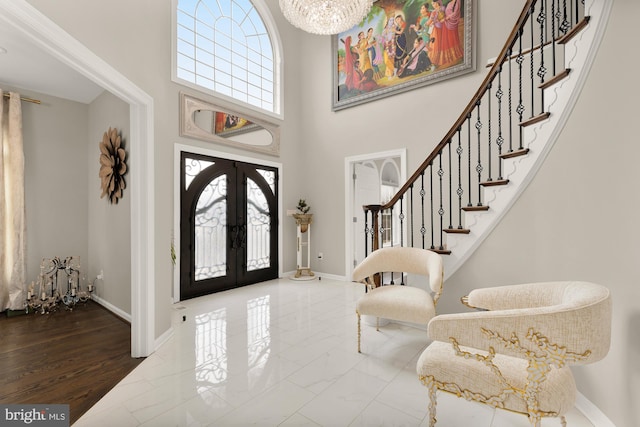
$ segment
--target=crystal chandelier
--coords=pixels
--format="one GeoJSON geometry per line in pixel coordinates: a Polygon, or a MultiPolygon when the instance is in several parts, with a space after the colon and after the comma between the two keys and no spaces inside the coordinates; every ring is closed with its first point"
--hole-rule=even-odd
{"type": "Polygon", "coordinates": [[[325,35],[342,33],[360,23],[370,10],[373,0],[279,0],[280,7],[286,19],[295,26],[309,33],[325,35]]]}

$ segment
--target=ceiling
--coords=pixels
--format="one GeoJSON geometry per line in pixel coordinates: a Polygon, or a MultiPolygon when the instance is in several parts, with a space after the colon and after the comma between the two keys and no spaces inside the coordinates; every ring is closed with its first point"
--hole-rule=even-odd
{"type": "Polygon", "coordinates": [[[87,104],[92,102],[104,89],[55,58],[40,47],[19,30],[10,25],[0,25],[0,89],[2,84],[20,89],[21,95],[25,97],[36,98],[39,93],[75,101],[87,104]]]}

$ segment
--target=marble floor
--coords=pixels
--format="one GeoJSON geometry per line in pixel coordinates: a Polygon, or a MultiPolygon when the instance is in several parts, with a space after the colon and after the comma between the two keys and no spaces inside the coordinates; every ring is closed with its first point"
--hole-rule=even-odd
{"type": "MultiPolygon", "coordinates": [[[[143,362],[75,423],[73,427],[119,426],[368,426],[427,426],[427,391],[416,376],[416,361],[429,341],[424,330],[392,323],[375,332],[375,326],[363,325],[362,354],[356,352],[356,330],[355,301],[364,292],[363,285],[326,279],[309,281],[276,280],[186,301],[175,305],[173,312],[174,335],[143,362]]],[[[526,427],[530,424],[525,416],[497,410],[440,392],[438,396],[438,427],[526,427]]],[[[574,408],[567,416],[568,427],[594,427],[583,414],[574,408]]],[[[542,426],[561,426],[558,419],[544,419],[542,426]]]]}

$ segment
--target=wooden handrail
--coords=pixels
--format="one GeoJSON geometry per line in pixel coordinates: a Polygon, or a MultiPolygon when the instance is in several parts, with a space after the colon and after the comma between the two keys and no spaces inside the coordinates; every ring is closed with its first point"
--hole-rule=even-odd
{"type": "Polygon", "coordinates": [[[500,70],[504,62],[510,55],[512,49],[523,29],[524,24],[528,21],[529,15],[538,0],[527,0],[505,44],[493,65],[478,89],[453,125],[441,141],[427,157],[418,168],[392,198],[386,204],[382,205],[381,210],[388,209],[399,201],[402,196],[406,193],[442,150],[449,144],[456,133],[468,118],[476,106],[478,102],[484,95],[500,70]]]}

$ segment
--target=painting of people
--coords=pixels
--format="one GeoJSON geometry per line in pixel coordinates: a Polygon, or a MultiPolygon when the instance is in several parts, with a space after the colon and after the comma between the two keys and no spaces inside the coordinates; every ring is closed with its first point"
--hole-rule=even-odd
{"type": "Polygon", "coordinates": [[[215,112],[214,132],[216,135],[228,137],[228,136],[235,135],[253,130],[258,126],[245,118],[236,115],[219,112],[215,112]]]}
{"type": "Polygon", "coordinates": [[[337,110],[429,84],[474,70],[472,46],[472,0],[376,0],[369,13],[360,24],[333,37],[334,79],[333,109],[337,110]]]}

